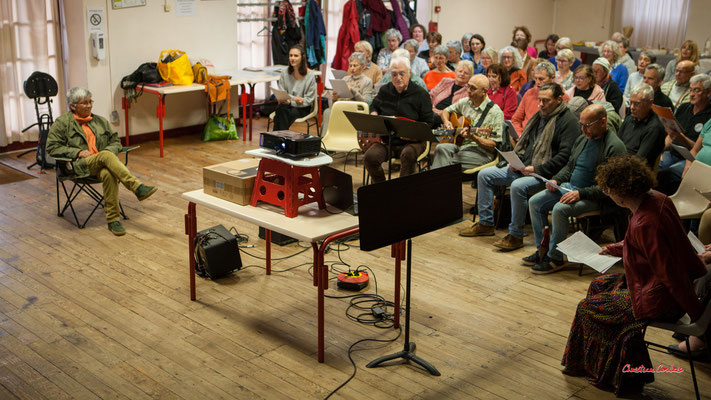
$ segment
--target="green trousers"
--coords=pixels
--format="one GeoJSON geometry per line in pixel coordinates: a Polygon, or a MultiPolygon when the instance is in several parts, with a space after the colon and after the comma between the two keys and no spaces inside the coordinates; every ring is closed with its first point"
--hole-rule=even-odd
{"type": "Polygon", "coordinates": [[[118,188],[118,182],[121,182],[130,192],[135,192],[141,184],[139,180],[133,176],[124,164],[120,161],[116,155],[109,151],[104,150],[96,154],[89,156],[85,160],[90,170],[90,176],[98,179],[102,181],[104,200],[104,208],[108,223],[120,220],[120,214],[118,188]]]}

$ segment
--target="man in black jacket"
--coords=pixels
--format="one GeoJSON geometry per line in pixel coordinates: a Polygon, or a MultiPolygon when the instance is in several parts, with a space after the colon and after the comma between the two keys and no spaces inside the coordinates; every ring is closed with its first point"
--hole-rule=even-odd
{"type": "Polygon", "coordinates": [[[658,106],[671,108],[673,111],[674,106],[669,97],[660,90],[665,73],[665,68],[658,64],[654,63],[647,66],[643,74],[643,82],[649,84],[654,89],[654,95],[653,104],[658,106]]]}
{"type": "Polygon", "coordinates": [[[619,138],[623,141],[629,153],[645,160],[650,168],[655,171],[655,165],[664,148],[666,133],[663,126],[656,115],[651,108],[654,96],[653,88],[649,85],[645,83],[640,83],[630,92],[630,107],[631,115],[627,116],[620,127],[618,134],[619,138]]]}
{"type": "Polygon", "coordinates": [[[505,251],[515,250],[523,246],[523,229],[528,209],[528,197],[544,188],[544,182],[532,175],[536,174],[547,178],[551,177],[567,164],[574,141],[580,136],[580,126],[578,121],[569,109],[563,98],[564,94],[562,87],[556,83],[548,83],[539,89],[538,100],[540,109],[527,123],[514,151],[526,167],[518,171],[509,166],[485,168],[478,173],[477,194],[479,221],[469,228],[458,232],[462,236],[491,236],[495,235],[493,208],[494,186],[510,185],[511,211],[511,221],[508,234],[493,245],[505,251]]]}
{"type": "MultiPolygon", "coordinates": [[[[392,81],[381,88],[371,104],[371,114],[389,116],[402,117],[432,125],[433,115],[431,100],[426,90],[414,84],[410,84],[410,63],[409,58],[399,57],[393,57],[390,66],[390,70],[392,81]]],[[[399,156],[401,163],[400,177],[414,173],[417,157],[425,150],[425,143],[395,137],[391,139],[392,156],[399,156]]],[[[388,158],[388,149],[386,144],[375,143],[364,153],[364,164],[374,183],[385,181],[385,177],[382,165],[388,158]]],[[[387,142],[388,138],[383,136],[383,141],[387,142]]]]}

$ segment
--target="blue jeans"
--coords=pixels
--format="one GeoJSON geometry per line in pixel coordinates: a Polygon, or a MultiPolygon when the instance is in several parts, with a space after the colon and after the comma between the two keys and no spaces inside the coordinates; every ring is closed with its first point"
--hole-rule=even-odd
{"type": "Polygon", "coordinates": [[[670,195],[674,194],[677,190],[682,179],[682,175],[686,164],[686,160],[675,153],[669,151],[665,151],[662,156],[662,160],[659,165],[658,176],[658,189],[665,194],[670,195]]]}
{"type": "Polygon", "coordinates": [[[477,183],[477,194],[479,223],[483,225],[494,226],[493,203],[494,197],[493,186],[510,186],[511,212],[511,220],[508,233],[521,239],[524,235],[523,229],[525,222],[528,206],[528,197],[532,194],[543,189],[545,187],[544,183],[536,178],[523,175],[519,172],[511,170],[508,166],[502,168],[498,168],[494,166],[479,171],[477,183]]]}
{"type": "MultiPolygon", "coordinates": [[[[551,211],[552,217],[552,221],[551,234],[548,254],[551,259],[562,260],[563,256],[557,249],[556,245],[567,238],[569,223],[569,217],[574,217],[592,211],[599,209],[599,202],[590,200],[580,200],[571,204],[565,204],[558,202],[563,194],[559,191],[552,192],[547,189],[538,193],[531,198],[529,204],[535,243],[538,249],[543,238],[543,231],[545,226],[548,225],[548,212],[551,211]]],[[[567,189],[574,189],[569,183],[564,183],[560,186],[567,189]]]]}

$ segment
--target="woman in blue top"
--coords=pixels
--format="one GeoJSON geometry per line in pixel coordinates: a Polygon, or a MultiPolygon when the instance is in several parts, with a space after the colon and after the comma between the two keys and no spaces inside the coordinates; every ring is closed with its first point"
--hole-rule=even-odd
{"type": "Polygon", "coordinates": [[[628,79],[629,73],[625,65],[617,61],[621,58],[621,54],[618,43],[611,40],[607,40],[602,45],[600,49],[600,55],[609,61],[611,66],[610,73],[612,80],[616,82],[619,88],[625,88],[628,79]]]}

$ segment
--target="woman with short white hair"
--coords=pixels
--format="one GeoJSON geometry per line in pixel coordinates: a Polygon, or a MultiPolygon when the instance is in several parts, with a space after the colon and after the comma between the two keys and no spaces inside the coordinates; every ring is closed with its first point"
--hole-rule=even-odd
{"type": "Polygon", "coordinates": [[[447,58],[449,54],[449,49],[443,45],[439,45],[434,50],[433,62],[434,64],[434,69],[426,73],[423,79],[429,91],[432,89],[444,78],[456,78],[455,73],[447,67],[447,58]]]}
{"type": "Polygon", "coordinates": [[[373,49],[371,44],[367,41],[358,41],[354,46],[354,51],[362,53],[365,55],[367,62],[363,72],[364,75],[371,79],[374,84],[380,81],[383,77],[383,73],[379,66],[372,61],[373,49]]]}
{"type": "Polygon", "coordinates": [[[473,61],[472,56],[470,53],[471,50],[470,45],[470,41],[474,34],[470,32],[463,34],[461,41],[463,53],[461,59],[466,60],[473,61]]]}
{"type": "Polygon", "coordinates": [[[629,75],[629,73],[626,66],[618,61],[622,55],[618,43],[612,40],[607,40],[602,45],[600,49],[600,55],[606,59],[607,59],[610,65],[610,71],[611,79],[616,82],[619,88],[625,88],[629,75]]]}
{"type": "MultiPolygon", "coordinates": [[[[359,52],[353,52],[349,58],[349,64],[348,75],[343,78],[351,92],[351,97],[342,100],[350,100],[364,102],[370,104],[373,97],[373,82],[366,76],[363,73],[367,60],[363,54],[359,52]]],[[[330,118],[331,106],[323,112],[321,134],[324,135],[327,131],[330,118]]],[[[329,107],[335,102],[341,100],[336,91],[332,91],[329,107]]]]}
{"type": "Polygon", "coordinates": [[[566,90],[567,90],[574,86],[573,75],[574,77],[571,67],[575,61],[575,57],[572,51],[568,49],[562,49],[557,53],[555,57],[558,65],[558,70],[555,75],[555,81],[561,85],[566,90]]]}
{"type": "Polygon", "coordinates": [[[468,92],[466,87],[470,79],[474,74],[474,67],[472,62],[468,60],[461,60],[455,70],[455,78],[443,78],[438,85],[433,88],[430,92],[430,97],[435,115],[435,122],[434,126],[439,126],[442,121],[437,119],[443,110],[452,104],[456,103],[459,100],[468,96],[468,92]]]}
{"type": "Polygon", "coordinates": [[[507,46],[499,51],[499,56],[500,64],[504,66],[509,74],[510,82],[510,87],[519,92],[521,88],[527,81],[527,79],[525,71],[521,69],[523,64],[520,52],[512,46],[507,46]]]}
{"type": "Polygon", "coordinates": [[[498,55],[497,51],[493,48],[489,47],[485,47],[481,52],[479,62],[482,71],[476,73],[485,73],[492,64],[498,63],[498,55]]]}
{"type": "Polygon", "coordinates": [[[422,78],[426,73],[430,71],[429,67],[427,63],[423,58],[417,57],[419,45],[416,39],[409,39],[403,43],[403,48],[409,52],[409,56],[411,63],[411,71],[412,75],[422,78]]]}
{"type": "Polygon", "coordinates": [[[380,50],[377,59],[377,64],[385,74],[388,70],[392,56],[392,52],[396,50],[400,45],[402,41],[402,35],[397,29],[391,28],[384,33],[387,43],[387,47],[380,50]]]}

